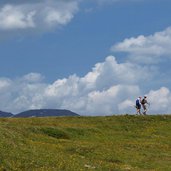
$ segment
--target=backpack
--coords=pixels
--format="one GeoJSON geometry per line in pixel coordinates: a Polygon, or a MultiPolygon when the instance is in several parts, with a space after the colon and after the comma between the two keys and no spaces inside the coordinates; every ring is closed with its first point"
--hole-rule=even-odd
{"type": "Polygon", "coordinates": [[[142,99],[141,104],[145,104],[146,102],[146,101],[143,97],[143,101],[142,99]]]}

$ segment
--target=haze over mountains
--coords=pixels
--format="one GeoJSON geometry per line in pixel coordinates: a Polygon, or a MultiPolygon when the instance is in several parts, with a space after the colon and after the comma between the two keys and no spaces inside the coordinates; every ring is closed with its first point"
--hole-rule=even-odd
{"type": "Polygon", "coordinates": [[[16,117],[14,118],[21,117],[50,117],[55,116],[53,117],[58,116],[79,116],[78,114],[73,112],[69,110],[61,109],[35,109],[33,110],[29,110],[16,114],[14,114],[6,112],[0,111],[0,117],[16,117]]]}

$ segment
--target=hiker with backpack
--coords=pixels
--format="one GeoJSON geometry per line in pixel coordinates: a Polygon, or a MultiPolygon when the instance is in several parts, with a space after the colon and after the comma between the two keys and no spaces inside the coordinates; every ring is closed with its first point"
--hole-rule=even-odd
{"type": "Polygon", "coordinates": [[[149,105],[148,101],[147,100],[147,96],[144,96],[144,97],[141,102],[144,112],[143,110],[143,113],[145,116],[147,112],[147,105],[149,105]]]}
{"type": "Polygon", "coordinates": [[[136,99],[136,106],[135,106],[137,110],[137,114],[140,114],[141,116],[141,97],[140,97],[136,99]]]}

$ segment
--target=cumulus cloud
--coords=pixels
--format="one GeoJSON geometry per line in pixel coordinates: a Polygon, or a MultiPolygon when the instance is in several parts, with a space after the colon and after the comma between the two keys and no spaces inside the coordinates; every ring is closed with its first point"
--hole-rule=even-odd
{"type": "Polygon", "coordinates": [[[166,58],[171,58],[171,27],[169,27],[163,31],[154,33],[153,35],[148,36],[144,37],[146,36],[141,35],[135,38],[136,37],[134,37],[127,39],[126,39],[122,42],[118,43],[111,47],[111,50],[114,52],[125,52],[129,54],[129,59],[131,59],[133,61],[141,63],[157,63],[166,58]]]}
{"type": "MultiPolygon", "coordinates": [[[[171,91],[166,87],[162,87],[160,88],[155,90],[151,90],[146,94],[149,105],[147,105],[148,113],[157,115],[158,114],[170,114],[171,109],[170,105],[171,101],[171,91]]],[[[129,112],[127,113],[132,113],[132,108],[130,107],[135,105],[135,99],[134,101],[130,99],[125,99],[127,100],[123,101],[119,104],[118,103],[119,110],[122,114],[125,111],[129,112]]]]}
{"type": "MultiPolygon", "coordinates": [[[[17,35],[18,36],[22,34],[30,34],[37,33],[35,34],[42,33],[52,31],[68,24],[74,17],[79,10],[82,10],[80,6],[81,3],[85,3],[85,1],[81,0],[35,0],[37,1],[29,0],[30,1],[22,0],[1,0],[0,5],[0,32],[4,32],[7,34],[3,34],[2,33],[1,38],[12,37],[17,35]]],[[[90,4],[95,2],[96,6],[98,4],[102,5],[104,4],[108,4],[116,2],[124,1],[126,0],[97,0],[93,1],[89,0],[90,4]]],[[[91,6],[88,10],[89,12],[90,8],[92,10],[91,6]]],[[[134,0],[128,0],[131,1],[136,1],[134,0]]],[[[83,10],[87,11],[86,9],[83,10]]],[[[141,0],[136,0],[139,1],[141,0]]]]}
{"type": "MultiPolygon", "coordinates": [[[[48,31],[52,29],[53,28],[57,28],[61,26],[63,26],[69,23],[73,18],[80,8],[79,5],[85,1],[81,0],[35,0],[37,1],[29,0],[30,1],[22,0],[1,0],[0,5],[0,22],[1,20],[0,29],[2,31],[7,31],[28,30],[40,32],[41,31],[48,31]]],[[[125,0],[96,0],[92,2],[94,2],[101,5],[106,4],[123,1],[127,1],[125,0]]],[[[141,1],[139,0],[128,0],[131,1],[141,1]]],[[[91,3],[91,0],[87,1],[91,3]]]]}
{"type": "Polygon", "coordinates": [[[0,92],[1,92],[5,91],[3,90],[6,89],[10,86],[11,82],[10,79],[5,78],[1,78],[0,81],[0,92]]]}
{"type": "Polygon", "coordinates": [[[149,98],[150,99],[148,100],[152,102],[151,104],[150,109],[153,113],[166,113],[166,114],[170,113],[171,109],[170,105],[171,101],[171,93],[169,89],[165,87],[161,87],[160,89],[156,90],[151,90],[148,94],[149,98]]]}
{"type": "Polygon", "coordinates": [[[59,1],[51,0],[45,0],[41,1],[9,1],[8,3],[4,1],[0,3],[0,19],[1,23],[0,26],[0,30],[6,31],[13,30],[29,30],[27,29],[43,31],[46,30],[56,27],[61,27],[59,26],[65,25],[71,21],[78,9],[78,2],[73,0],[67,1],[57,0],[59,1]]]}
{"type": "MultiPolygon", "coordinates": [[[[76,75],[72,75],[67,78],[59,79],[50,84],[44,83],[42,74],[36,73],[31,73],[23,76],[23,77],[12,80],[7,78],[0,78],[0,101],[1,99],[0,108],[1,110],[13,112],[17,113],[28,109],[43,108],[61,108],[68,109],[83,115],[105,115],[129,113],[135,113],[134,104],[134,100],[145,91],[141,87],[141,82],[150,79],[150,77],[155,77],[155,74],[146,75],[143,79],[141,75],[144,69],[146,70],[151,68],[145,68],[136,64],[132,64],[127,62],[123,63],[118,63],[114,56],[108,56],[104,62],[98,63],[92,68],[92,70],[82,77],[76,75]]],[[[170,90],[166,88],[161,88],[161,89],[147,93],[152,103],[151,107],[151,111],[167,112],[171,96],[170,90]],[[155,100],[160,96],[161,101],[155,100]],[[170,99],[167,101],[165,100],[170,99]]]]}
{"type": "Polygon", "coordinates": [[[40,82],[45,78],[39,73],[30,73],[26,75],[24,75],[22,79],[29,82],[40,82]]]}
{"type": "Polygon", "coordinates": [[[7,5],[3,7],[0,12],[0,18],[1,22],[0,29],[5,30],[13,29],[17,29],[34,28],[35,26],[35,22],[34,24],[33,18],[35,14],[35,11],[30,11],[26,13],[22,12],[19,7],[11,6],[12,5],[7,5]]]}

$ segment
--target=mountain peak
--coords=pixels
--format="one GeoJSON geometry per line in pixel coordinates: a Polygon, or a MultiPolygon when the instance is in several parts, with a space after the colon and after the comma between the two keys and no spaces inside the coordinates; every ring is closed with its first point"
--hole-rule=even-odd
{"type": "Polygon", "coordinates": [[[69,110],[63,109],[34,109],[32,110],[28,110],[15,115],[13,116],[16,117],[50,117],[55,116],[53,117],[58,116],[79,116],[79,115],[69,110]]]}

